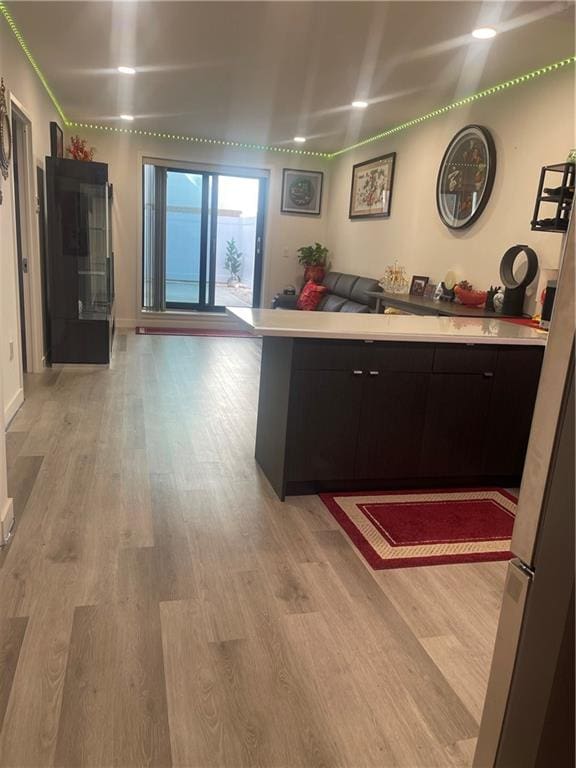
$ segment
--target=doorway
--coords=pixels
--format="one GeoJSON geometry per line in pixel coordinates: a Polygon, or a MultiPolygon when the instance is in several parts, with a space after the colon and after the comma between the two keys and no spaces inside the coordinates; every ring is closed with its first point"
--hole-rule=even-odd
{"type": "Polygon", "coordinates": [[[33,216],[31,202],[31,186],[34,181],[32,173],[31,127],[29,119],[12,100],[11,104],[12,150],[13,163],[14,215],[15,242],[16,248],[16,264],[18,280],[18,290],[22,370],[23,374],[34,370],[33,337],[33,316],[31,275],[33,240],[32,226],[33,216]]]}
{"type": "Polygon", "coordinates": [[[144,199],[143,266],[143,308],[154,310],[187,310],[222,312],[226,306],[243,307],[256,307],[260,305],[265,207],[267,188],[267,176],[169,167],[144,163],[143,171],[144,199]]]}

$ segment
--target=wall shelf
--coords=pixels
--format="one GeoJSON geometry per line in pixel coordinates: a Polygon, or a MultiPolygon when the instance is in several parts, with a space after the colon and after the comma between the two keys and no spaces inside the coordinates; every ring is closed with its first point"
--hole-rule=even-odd
{"type": "Polygon", "coordinates": [[[575,185],[575,163],[571,162],[544,166],[541,170],[539,185],[531,225],[532,231],[556,232],[565,233],[568,228],[569,219],[574,197],[575,185]]]}

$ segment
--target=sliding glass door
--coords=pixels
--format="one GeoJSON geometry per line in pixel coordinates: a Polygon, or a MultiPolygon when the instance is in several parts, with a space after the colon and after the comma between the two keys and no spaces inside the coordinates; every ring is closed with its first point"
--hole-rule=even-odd
{"type": "Polygon", "coordinates": [[[234,175],[212,171],[170,168],[154,164],[144,164],[143,308],[153,310],[179,310],[223,311],[226,306],[260,306],[264,219],[267,180],[266,176],[234,175]]]}

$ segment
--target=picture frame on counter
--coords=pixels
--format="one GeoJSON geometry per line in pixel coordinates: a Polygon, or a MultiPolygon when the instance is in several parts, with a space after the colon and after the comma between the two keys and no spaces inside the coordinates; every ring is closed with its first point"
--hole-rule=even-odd
{"type": "Polygon", "coordinates": [[[323,172],[307,171],[286,168],[283,169],[281,203],[281,213],[298,214],[320,216],[321,210],[323,179],[323,172]]]}
{"type": "Polygon", "coordinates": [[[349,219],[367,219],[386,218],[390,216],[396,154],[392,152],[354,165],[352,169],[349,215],[349,219]]]}
{"type": "Polygon", "coordinates": [[[424,297],[425,293],[429,280],[429,276],[422,276],[414,275],[412,278],[409,293],[411,296],[424,297]]]}

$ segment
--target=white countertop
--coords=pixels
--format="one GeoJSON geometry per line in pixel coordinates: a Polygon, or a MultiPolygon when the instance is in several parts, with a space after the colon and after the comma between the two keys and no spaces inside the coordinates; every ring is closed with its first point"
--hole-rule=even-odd
{"type": "Polygon", "coordinates": [[[226,308],[227,313],[255,335],[308,338],[356,339],[360,340],[486,344],[498,344],[544,346],[547,338],[546,332],[500,319],[488,318],[447,317],[320,312],[273,309],[226,308]]]}

